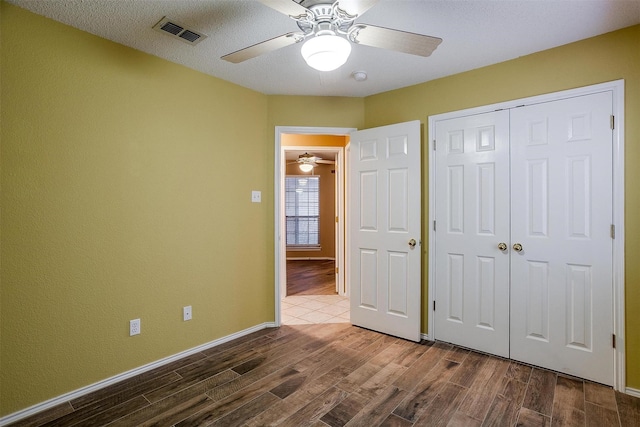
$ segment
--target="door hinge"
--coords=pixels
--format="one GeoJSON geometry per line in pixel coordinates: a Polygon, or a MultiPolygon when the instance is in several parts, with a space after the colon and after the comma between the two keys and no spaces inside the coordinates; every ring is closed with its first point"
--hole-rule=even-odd
{"type": "Polygon", "coordinates": [[[339,218],[337,215],[335,218],[335,222],[338,223],[339,222],[339,218]]]}
{"type": "Polygon", "coordinates": [[[616,348],[616,335],[614,334],[612,334],[612,347],[615,348],[616,348]]]}
{"type": "Polygon", "coordinates": [[[433,311],[437,310],[436,309],[436,302],[434,299],[433,304],[433,311]]]}
{"type": "Polygon", "coordinates": [[[616,116],[612,115],[610,117],[610,127],[612,130],[615,129],[615,117],[616,116]]]}
{"type": "Polygon", "coordinates": [[[611,224],[610,230],[611,238],[614,239],[615,239],[615,225],[613,224],[611,224]]]}
{"type": "Polygon", "coordinates": [[[338,274],[339,273],[339,269],[337,266],[335,269],[335,274],[338,274]]]}
{"type": "Polygon", "coordinates": [[[433,140],[433,150],[436,151],[436,140],[433,140]]]}
{"type": "Polygon", "coordinates": [[[434,219],[433,224],[433,230],[436,231],[436,222],[434,219]]]}

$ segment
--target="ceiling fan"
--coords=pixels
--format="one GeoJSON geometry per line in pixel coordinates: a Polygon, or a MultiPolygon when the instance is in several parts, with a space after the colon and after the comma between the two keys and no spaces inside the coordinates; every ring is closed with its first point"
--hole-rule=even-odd
{"type": "Polygon", "coordinates": [[[301,51],[303,57],[309,66],[321,71],[330,71],[338,68],[346,62],[351,51],[352,44],[359,44],[428,57],[443,40],[439,38],[361,23],[355,23],[356,19],[380,0],[338,0],[331,4],[329,0],[258,0],[262,3],[288,16],[296,22],[301,31],[287,33],[225,55],[221,59],[234,63],[239,63],[266,53],[297,43],[304,42],[301,51]]]}
{"type": "Polygon", "coordinates": [[[300,169],[304,172],[310,172],[313,168],[319,164],[335,164],[335,160],[325,160],[321,158],[305,152],[297,157],[299,158],[292,162],[287,163],[290,164],[298,164],[300,169]]]}

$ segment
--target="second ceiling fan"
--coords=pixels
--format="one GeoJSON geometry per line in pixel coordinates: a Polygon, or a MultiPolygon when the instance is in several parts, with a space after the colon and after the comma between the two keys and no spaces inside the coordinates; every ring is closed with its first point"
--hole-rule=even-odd
{"type": "Polygon", "coordinates": [[[266,53],[297,43],[304,42],[301,51],[303,57],[309,66],[321,71],[330,71],[338,68],[346,62],[351,51],[351,44],[359,44],[428,57],[443,40],[440,38],[355,22],[362,14],[376,4],[379,0],[339,0],[333,3],[322,0],[303,0],[299,2],[292,0],[258,0],[262,3],[288,16],[297,22],[300,32],[291,32],[256,44],[226,55],[221,58],[232,63],[239,63],[266,53]]]}
{"type": "Polygon", "coordinates": [[[316,166],[319,164],[335,164],[335,160],[326,160],[314,155],[313,155],[306,152],[298,156],[297,160],[287,163],[290,164],[298,164],[300,169],[304,172],[308,172],[312,170],[316,166]]]}

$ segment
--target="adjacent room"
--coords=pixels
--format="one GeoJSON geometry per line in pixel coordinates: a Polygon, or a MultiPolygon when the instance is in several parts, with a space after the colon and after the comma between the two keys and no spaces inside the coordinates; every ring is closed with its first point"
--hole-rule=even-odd
{"type": "Polygon", "coordinates": [[[349,138],[339,135],[298,135],[284,134],[283,138],[284,178],[284,215],[286,234],[286,246],[281,257],[286,259],[286,273],[281,274],[286,280],[286,289],[282,289],[281,318],[283,324],[349,323],[349,302],[345,285],[344,274],[340,274],[340,266],[344,271],[343,256],[346,245],[344,233],[344,148],[349,138]]]}
{"type": "Polygon", "coordinates": [[[0,426],[11,425],[183,425],[576,425],[640,425],[640,265],[633,257],[640,244],[640,167],[640,16],[638,0],[517,0],[511,1],[321,0],[0,0],[0,426]]]}

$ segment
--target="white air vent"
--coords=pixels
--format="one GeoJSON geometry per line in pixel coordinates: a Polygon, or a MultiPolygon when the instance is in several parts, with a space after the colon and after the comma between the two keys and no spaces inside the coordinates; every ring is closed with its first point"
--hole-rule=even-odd
{"type": "Polygon", "coordinates": [[[164,17],[152,28],[155,30],[180,40],[193,46],[208,37],[208,36],[202,33],[189,29],[173,20],[166,17],[164,17]]]}

